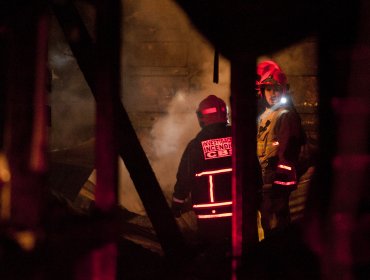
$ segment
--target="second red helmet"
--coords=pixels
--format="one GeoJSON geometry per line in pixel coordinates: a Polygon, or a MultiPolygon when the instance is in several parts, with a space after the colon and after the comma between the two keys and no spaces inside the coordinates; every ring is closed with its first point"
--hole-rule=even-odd
{"type": "Polygon", "coordinates": [[[202,100],[199,104],[197,111],[196,111],[200,126],[202,127],[215,123],[227,123],[228,120],[227,115],[227,107],[224,101],[216,96],[214,95],[209,95],[209,96],[202,100]]]}

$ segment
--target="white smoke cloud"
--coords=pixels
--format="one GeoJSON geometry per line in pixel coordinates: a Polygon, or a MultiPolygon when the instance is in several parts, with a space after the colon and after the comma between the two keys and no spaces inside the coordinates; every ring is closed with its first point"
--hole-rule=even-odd
{"type": "MultiPolygon", "coordinates": [[[[168,203],[171,199],[174,185],[176,181],[176,176],[177,170],[182,154],[190,140],[196,136],[200,129],[195,111],[200,101],[214,92],[204,91],[191,94],[181,91],[175,95],[169,104],[166,114],[155,122],[150,132],[150,136],[146,139],[141,139],[141,143],[146,143],[144,147],[154,172],[168,203]]],[[[122,159],[119,159],[119,203],[129,211],[145,216],[145,209],[143,205],[122,159]]],[[[222,95],[215,93],[218,97],[223,98],[227,103],[228,95],[228,91],[222,95]]],[[[95,183],[95,170],[89,180],[95,183]]]]}

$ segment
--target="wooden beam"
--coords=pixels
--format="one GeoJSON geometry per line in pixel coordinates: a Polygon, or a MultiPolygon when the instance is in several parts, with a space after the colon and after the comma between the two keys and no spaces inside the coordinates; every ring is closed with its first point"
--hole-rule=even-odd
{"type": "Polygon", "coordinates": [[[46,160],[47,144],[46,130],[47,126],[46,102],[47,56],[48,26],[48,17],[45,1],[30,1],[23,4],[11,12],[15,13],[10,16],[8,33],[9,47],[9,59],[6,90],[7,90],[7,110],[4,147],[9,163],[11,174],[11,211],[10,222],[18,227],[33,231],[40,226],[44,212],[44,196],[46,181],[47,164],[46,160]]]}
{"type": "Polygon", "coordinates": [[[256,154],[256,125],[257,101],[256,95],[254,89],[255,81],[256,57],[251,54],[249,55],[239,55],[231,60],[231,99],[233,140],[233,178],[232,182],[233,204],[232,234],[233,264],[233,269],[237,270],[240,264],[240,260],[247,252],[252,247],[258,243],[257,214],[257,194],[260,183],[258,180],[259,176],[258,165],[256,154]]]}
{"type": "MultiPolygon", "coordinates": [[[[131,123],[128,115],[121,102],[116,102],[114,111],[117,111],[117,134],[119,154],[123,159],[144,206],[148,216],[152,223],[157,235],[159,241],[166,255],[171,259],[175,259],[185,253],[185,243],[181,233],[172,214],[149,162],[131,123]]],[[[94,97],[96,97],[96,85],[95,74],[98,70],[96,63],[96,58],[95,47],[74,5],[69,1],[63,4],[59,4],[55,1],[52,8],[63,30],[67,40],[94,97]],[[71,34],[80,34],[77,38],[71,34]]]]}

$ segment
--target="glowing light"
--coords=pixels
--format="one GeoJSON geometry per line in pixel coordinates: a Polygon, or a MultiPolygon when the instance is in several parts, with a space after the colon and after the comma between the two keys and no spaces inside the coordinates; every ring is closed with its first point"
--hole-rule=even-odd
{"type": "Polygon", "coordinates": [[[214,207],[218,207],[222,206],[231,205],[232,203],[231,201],[227,201],[225,202],[211,203],[203,204],[199,204],[193,205],[193,208],[203,208],[214,207]]]}
{"type": "Polygon", "coordinates": [[[282,169],[291,170],[292,170],[292,167],[285,165],[279,164],[278,167],[282,169]]]}
{"type": "Polygon", "coordinates": [[[11,175],[10,170],[6,156],[2,153],[0,153],[0,182],[9,182],[11,178],[11,175]]]}
{"type": "Polygon", "coordinates": [[[202,215],[198,215],[198,218],[201,219],[219,218],[224,217],[228,217],[232,216],[232,213],[223,213],[221,214],[216,214],[202,215]]]}
{"type": "Polygon", "coordinates": [[[36,236],[34,232],[30,231],[21,231],[15,233],[15,238],[20,246],[25,250],[28,251],[30,251],[34,249],[36,244],[36,236]]]}
{"type": "Polygon", "coordinates": [[[278,143],[280,142],[276,141],[272,143],[272,146],[278,146],[280,144],[278,143]]]}
{"type": "Polygon", "coordinates": [[[282,104],[286,104],[287,102],[287,98],[286,97],[282,97],[280,100],[281,105],[282,104]]]}

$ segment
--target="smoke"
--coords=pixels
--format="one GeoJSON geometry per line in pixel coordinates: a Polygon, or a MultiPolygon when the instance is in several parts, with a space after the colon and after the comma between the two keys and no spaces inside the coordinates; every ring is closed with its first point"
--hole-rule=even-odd
{"type": "MultiPolygon", "coordinates": [[[[158,181],[167,200],[171,199],[177,171],[181,156],[190,140],[196,136],[200,129],[195,112],[200,101],[211,94],[215,94],[229,104],[230,88],[230,66],[227,60],[220,56],[219,61],[219,84],[213,83],[214,48],[193,26],[185,14],[174,2],[167,0],[149,1],[124,1],[123,56],[124,88],[123,102],[126,109],[134,121],[133,124],[158,181]],[[148,127],[140,127],[145,120],[136,121],[138,113],[148,115],[155,115],[155,122],[148,127]]],[[[123,162],[120,159],[120,191],[119,200],[122,205],[130,211],[140,214],[146,214],[144,209],[123,162]]]]}
{"type": "Polygon", "coordinates": [[[50,149],[52,151],[71,148],[80,144],[85,141],[89,140],[94,135],[95,113],[95,103],[89,87],[85,81],[83,76],[71,51],[65,40],[61,30],[55,18],[52,18],[51,25],[51,30],[49,42],[49,63],[52,73],[52,91],[49,97],[49,102],[51,106],[51,114],[50,149]]]}
{"type": "MultiPolygon", "coordinates": [[[[172,99],[167,108],[167,113],[155,122],[148,136],[141,140],[150,162],[157,179],[168,202],[170,202],[176,180],[177,169],[179,165],[182,155],[187,145],[196,135],[201,129],[198,123],[195,111],[200,101],[210,94],[215,94],[227,102],[229,92],[221,94],[206,90],[190,94],[180,90],[175,95],[172,99]]],[[[146,213],[140,200],[122,160],[120,160],[120,203],[130,211],[143,215],[146,213]]]]}
{"type": "Polygon", "coordinates": [[[175,167],[179,165],[180,158],[187,144],[197,133],[200,130],[195,113],[196,107],[201,97],[196,95],[189,95],[180,91],[173,98],[169,105],[167,114],[156,122],[151,130],[152,144],[154,155],[153,167],[161,185],[166,191],[171,192],[175,179],[176,171],[175,167]]]}
{"type": "Polygon", "coordinates": [[[166,193],[172,193],[178,166],[183,152],[191,139],[201,130],[195,113],[197,107],[201,100],[208,96],[211,92],[207,91],[199,92],[190,95],[180,91],[175,95],[168,107],[168,111],[166,115],[155,123],[151,131],[152,143],[155,161],[153,161],[153,167],[159,179],[161,185],[166,193]]]}
{"type": "MultiPolygon", "coordinates": [[[[124,1],[122,67],[123,104],[131,118],[137,134],[166,198],[170,200],[176,180],[176,175],[181,156],[187,144],[200,130],[195,111],[200,101],[212,93],[229,103],[230,65],[221,55],[219,61],[219,84],[213,83],[214,47],[200,34],[196,31],[185,14],[173,1],[167,0],[150,1],[141,0],[139,1],[124,1]],[[155,121],[149,125],[147,119],[155,121]],[[139,116],[145,116],[144,120],[139,116]]],[[[74,147],[94,137],[95,115],[95,105],[93,97],[63,36],[58,24],[54,21],[50,48],[49,59],[53,73],[53,87],[51,96],[52,114],[51,144],[54,150],[74,147]]],[[[145,210],[123,161],[119,159],[119,203],[130,211],[144,215],[145,210]]],[[[88,180],[96,183],[95,170],[88,180]]],[[[85,15],[84,20],[92,26],[90,16],[85,15]]]]}
{"type": "MultiPolygon", "coordinates": [[[[206,90],[190,94],[180,90],[174,96],[168,106],[166,114],[155,122],[151,130],[149,135],[142,135],[140,140],[146,153],[161,188],[167,201],[170,202],[176,178],[177,169],[182,155],[189,141],[194,138],[201,128],[199,126],[195,111],[200,101],[210,94],[215,94],[224,99],[227,104],[228,91],[223,94],[219,94],[206,90]]],[[[145,210],[137,192],[122,159],[119,159],[119,200],[120,204],[130,211],[141,215],[145,215],[145,210]]],[[[90,180],[95,182],[95,177],[91,177],[90,180]]]]}

